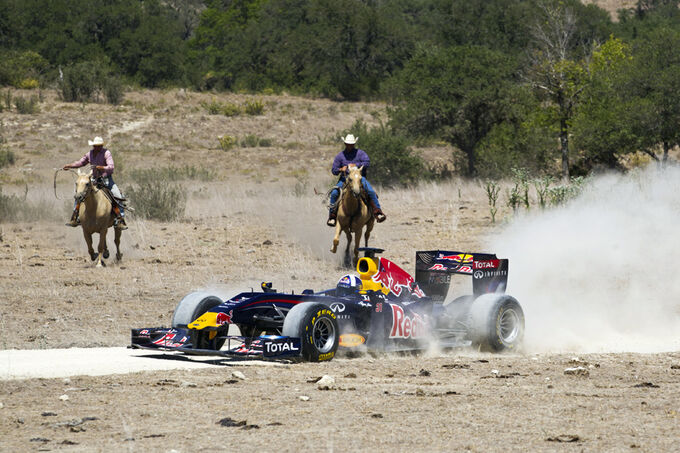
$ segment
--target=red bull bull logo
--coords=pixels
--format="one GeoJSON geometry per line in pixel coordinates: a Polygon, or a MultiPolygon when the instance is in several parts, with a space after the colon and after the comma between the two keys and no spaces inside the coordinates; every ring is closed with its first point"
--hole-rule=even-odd
{"type": "Polygon", "coordinates": [[[384,258],[380,258],[379,263],[379,270],[372,278],[373,282],[380,283],[391,291],[395,295],[399,298],[404,288],[413,295],[420,298],[426,296],[412,277],[408,273],[392,262],[384,258]]]}
{"type": "Polygon", "coordinates": [[[439,260],[444,260],[453,261],[457,263],[469,263],[473,262],[473,255],[469,254],[459,254],[447,255],[440,253],[436,259],[439,260]]]}
{"type": "Polygon", "coordinates": [[[233,310],[230,310],[229,314],[223,313],[224,312],[217,313],[216,320],[216,324],[219,326],[231,323],[231,321],[233,314],[233,310]]]}

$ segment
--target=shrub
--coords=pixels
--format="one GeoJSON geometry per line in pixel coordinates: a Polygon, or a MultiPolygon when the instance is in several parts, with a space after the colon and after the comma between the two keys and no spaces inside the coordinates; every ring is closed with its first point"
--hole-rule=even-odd
{"type": "Polygon", "coordinates": [[[38,88],[39,84],[38,80],[41,74],[45,73],[49,66],[49,62],[39,54],[36,51],[0,51],[0,85],[11,85],[19,88],[28,89],[38,88]]]}
{"type": "Polygon", "coordinates": [[[119,78],[113,77],[109,77],[103,81],[102,86],[103,91],[105,96],[108,103],[114,105],[119,105],[123,101],[124,95],[124,88],[122,83],[119,78]]]}
{"type": "Polygon", "coordinates": [[[12,105],[12,100],[13,98],[10,89],[8,89],[4,92],[2,96],[4,103],[4,105],[7,110],[11,109],[12,105]]]}
{"type": "Polygon", "coordinates": [[[242,112],[241,107],[235,104],[231,103],[227,103],[222,106],[221,113],[228,117],[239,116],[242,112]]]}
{"type": "Polygon", "coordinates": [[[245,105],[244,110],[246,114],[255,116],[263,114],[264,110],[264,105],[262,101],[258,100],[252,101],[246,101],[245,105]]]}
{"type": "Polygon", "coordinates": [[[13,152],[11,150],[0,148],[0,168],[2,168],[6,166],[13,165],[15,162],[15,156],[13,152]]]}
{"type": "Polygon", "coordinates": [[[43,200],[36,202],[31,202],[27,200],[26,196],[22,197],[15,195],[6,195],[2,193],[2,188],[0,185],[0,222],[17,221],[33,221],[43,219],[51,219],[55,218],[60,214],[52,206],[51,204],[43,200]]]}
{"type": "Polygon", "coordinates": [[[413,183],[428,176],[420,156],[414,153],[408,145],[410,141],[404,136],[399,134],[382,124],[378,127],[369,130],[362,120],[357,120],[349,131],[344,131],[343,135],[350,132],[359,137],[358,147],[365,150],[371,159],[370,167],[367,173],[368,181],[388,186],[392,185],[413,183]]]}
{"type": "Polygon", "coordinates": [[[120,104],[124,96],[124,91],[123,86],[120,80],[108,70],[105,62],[90,61],[86,61],[66,67],[63,71],[58,84],[60,97],[67,102],[84,102],[99,101],[99,94],[103,94],[107,102],[114,104],[120,104]]]}
{"type": "Polygon", "coordinates": [[[183,180],[192,180],[211,181],[216,178],[216,173],[213,169],[200,167],[186,166],[178,167],[167,167],[144,169],[133,169],[126,174],[130,180],[141,182],[151,180],[167,182],[183,180]]]}
{"type": "Polygon", "coordinates": [[[236,145],[237,141],[236,137],[228,135],[223,135],[225,136],[218,137],[218,142],[219,140],[220,147],[223,151],[227,151],[231,149],[236,145]]]}
{"type": "Polygon", "coordinates": [[[91,63],[83,62],[65,68],[59,82],[59,93],[62,99],[67,102],[87,102],[93,99],[97,90],[97,74],[92,71],[91,63]]]}
{"type": "Polygon", "coordinates": [[[210,101],[212,102],[201,102],[200,105],[211,115],[216,115],[222,113],[223,108],[222,104],[214,99],[210,101]]]}
{"type": "Polygon", "coordinates": [[[161,180],[147,180],[127,189],[127,194],[134,209],[135,214],[143,218],[161,221],[172,221],[183,217],[186,207],[187,194],[185,189],[179,185],[171,184],[161,180]]]}
{"type": "Polygon", "coordinates": [[[25,79],[24,79],[18,84],[20,89],[34,89],[39,87],[39,81],[33,78],[27,78],[25,79]]]}
{"type": "Polygon", "coordinates": [[[272,139],[266,138],[260,138],[259,141],[259,146],[262,147],[269,147],[273,146],[273,142],[272,139]]]}
{"type": "Polygon", "coordinates": [[[23,114],[35,114],[39,112],[38,102],[38,98],[35,94],[29,98],[25,98],[20,96],[14,98],[14,103],[18,113],[23,114]]]}
{"type": "Polygon", "coordinates": [[[259,137],[255,135],[251,134],[247,135],[241,139],[240,143],[241,147],[256,147],[259,145],[260,141],[259,137]]]}

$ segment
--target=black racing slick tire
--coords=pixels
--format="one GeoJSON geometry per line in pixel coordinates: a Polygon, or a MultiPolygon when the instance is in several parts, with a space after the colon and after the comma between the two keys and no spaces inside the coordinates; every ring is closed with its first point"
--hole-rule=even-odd
{"type": "Polygon", "coordinates": [[[522,344],[524,335],[525,321],[523,311],[517,300],[511,296],[499,294],[484,294],[474,300],[470,309],[470,329],[469,336],[473,346],[480,349],[498,352],[506,350],[517,350],[522,344]]]}
{"type": "Polygon", "coordinates": [[[319,303],[305,302],[297,305],[290,310],[284,320],[282,335],[301,339],[301,352],[303,359],[312,362],[329,361],[334,357],[338,347],[340,334],[336,316],[328,306],[319,303]]]}
{"type": "MultiPolygon", "coordinates": [[[[178,304],[173,314],[172,325],[173,328],[186,328],[187,325],[211,309],[221,304],[222,300],[218,297],[205,292],[193,292],[185,296],[178,304]]],[[[193,349],[221,349],[225,341],[216,337],[217,331],[206,331],[190,329],[191,340],[193,349]]]]}

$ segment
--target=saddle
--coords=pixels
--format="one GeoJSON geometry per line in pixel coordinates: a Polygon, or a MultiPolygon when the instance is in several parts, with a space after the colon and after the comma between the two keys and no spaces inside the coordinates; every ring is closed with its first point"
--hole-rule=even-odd
{"type": "Polygon", "coordinates": [[[110,189],[103,184],[100,180],[97,180],[96,185],[97,188],[102,191],[107,198],[112,204],[112,205],[116,204],[121,206],[126,207],[128,199],[126,197],[120,198],[114,196],[110,189]]]}

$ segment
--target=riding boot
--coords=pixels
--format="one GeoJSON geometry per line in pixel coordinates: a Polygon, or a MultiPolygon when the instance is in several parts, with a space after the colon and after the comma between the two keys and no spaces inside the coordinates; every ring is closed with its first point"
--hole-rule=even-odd
{"type": "Polygon", "coordinates": [[[80,226],[80,222],[78,214],[79,212],[79,208],[80,204],[78,203],[74,209],[70,221],[65,225],[67,226],[76,227],[80,226]]]}
{"type": "Polygon", "coordinates": [[[336,219],[337,215],[335,211],[336,210],[333,210],[329,211],[329,216],[327,221],[327,225],[331,227],[335,227],[336,225],[336,219]]]}
{"type": "Polygon", "coordinates": [[[386,216],[371,200],[370,202],[370,206],[372,210],[373,217],[375,217],[377,222],[381,223],[386,220],[386,216]]]}
{"type": "Polygon", "coordinates": [[[118,206],[114,206],[113,209],[114,212],[116,217],[114,221],[114,228],[120,230],[124,230],[128,229],[128,228],[125,221],[123,216],[121,214],[120,209],[118,206]]]}

